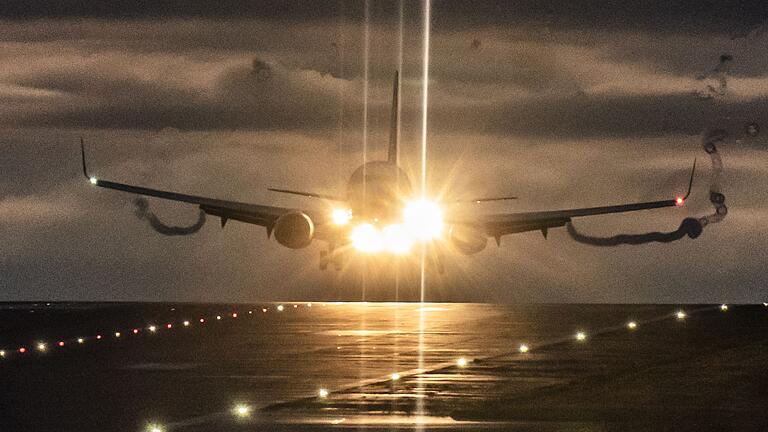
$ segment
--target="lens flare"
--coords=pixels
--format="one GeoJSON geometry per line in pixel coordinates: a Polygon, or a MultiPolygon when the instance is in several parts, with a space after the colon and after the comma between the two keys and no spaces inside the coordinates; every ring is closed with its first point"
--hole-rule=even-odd
{"type": "Polygon", "coordinates": [[[403,225],[397,224],[386,226],[382,231],[385,250],[394,254],[404,254],[409,252],[413,244],[411,237],[408,234],[403,225]]]}

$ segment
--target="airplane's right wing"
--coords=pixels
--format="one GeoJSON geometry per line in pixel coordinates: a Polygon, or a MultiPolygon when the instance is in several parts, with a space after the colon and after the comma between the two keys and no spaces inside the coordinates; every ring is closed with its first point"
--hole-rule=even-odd
{"type": "Polygon", "coordinates": [[[451,225],[466,226],[480,231],[493,238],[498,242],[501,236],[529,231],[541,231],[546,236],[548,228],[562,227],[573,218],[605,214],[630,212],[635,211],[678,206],[682,205],[690,194],[695,170],[695,160],[686,195],[673,199],[607,206],[545,211],[499,214],[458,218],[448,218],[447,223],[451,225]]]}

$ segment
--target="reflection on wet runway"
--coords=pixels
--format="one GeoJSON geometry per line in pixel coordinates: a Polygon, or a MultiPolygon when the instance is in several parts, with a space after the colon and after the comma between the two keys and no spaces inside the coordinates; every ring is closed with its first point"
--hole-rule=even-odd
{"type": "Polygon", "coordinates": [[[766,398],[751,389],[753,363],[766,359],[768,311],[764,306],[686,306],[685,310],[665,305],[574,305],[386,304],[288,303],[255,305],[101,305],[90,307],[38,306],[34,315],[16,307],[0,310],[6,324],[1,347],[8,354],[14,345],[34,340],[65,341],[64,347],[48,344],[45,350],[2,358],[2,366],[14,370],[1,379],[6,392],[1,407],[18,431],[34,424],[37,430],[100,430],[107,423],[111,430],[145,431],[150,425],[168,430],[257,430],[266,424],[286,430],[358,426],[383,429],[398,428],[564,430],[575,426],[600,429],[616,422],[635,425],[649,414],[698,418],[702,413],[741,412],[766,398]],[[716,386],[723,381],[721,369],[709,369],[708,364],[729,364],[751,358],[730,384],[742,388],[737,399],[716,386]],[[693,388],[680,379],[674,368],[701,363],[693,388]],[[47,414],[31,420],[25,405],[33,403],[52,407],[47,414]],[[121,337],[110,337],[96,343],[94,335],[121,333],[121,337]],[[72,343],[81,334],[89,334],[89,344],[72,343]],[[743,350],[748,356],[724,357],[743,350]],[[714,382],[705,392],[699,387],[714,382]],[[642,401],[643,412],[633,401],[642,401]]]}

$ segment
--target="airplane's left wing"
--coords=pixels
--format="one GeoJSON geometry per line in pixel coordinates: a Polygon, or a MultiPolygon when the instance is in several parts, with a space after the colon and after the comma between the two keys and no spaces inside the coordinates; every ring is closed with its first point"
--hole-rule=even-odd
{"type": "MultiPolygon", "coordinates": [[[[131,185],[99,179],[88,174],[84,149],[81,142],[81,149],[83,173],[92,185],[105,188],[141,195],[198,205],[205,213],[221,218],[222,226],[230,219],[266,227],[270,235],[278,217],[298,209],[269,206],[217,199],[166,191],[131,185]]],[[[318,220],[320,215],[310,215],[314,224],[322,224],[323,220],[318,220]]]]}
{"type": "Polygon", "coordinates": [[[685,196],[680,196],[674,199],[607,206],[546,211],[511,213],[459,218],[448,218],[447,224],[471,227],[484,233],[489,237],[495,238],[498,244],[500,236],[529,231],[541,231],[546,236],[548,228],[562,227],[573,218],[605,214],[629,212],[667,207],[682,206],[690,194],[696,165],[694,161],[687,192],[685,196]]]}

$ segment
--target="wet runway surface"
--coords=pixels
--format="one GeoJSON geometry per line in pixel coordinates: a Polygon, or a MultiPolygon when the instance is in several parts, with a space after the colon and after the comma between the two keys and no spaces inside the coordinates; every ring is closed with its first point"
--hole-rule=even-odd
{"type": "Polygon", "coordinates": [[[265,303],[249,305],[136,304],[4,304],[0,310],[0,388],[0,430],[113,431],[178,430],[182,431],[367,429],[466,430],[768,430],[768,378],[768,306],[730,305],[726,311],[715,305],[561,305],[406,304],[265,303]]]}

